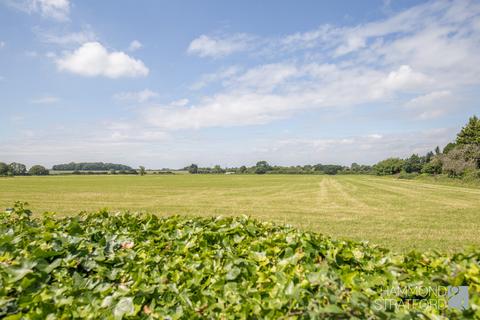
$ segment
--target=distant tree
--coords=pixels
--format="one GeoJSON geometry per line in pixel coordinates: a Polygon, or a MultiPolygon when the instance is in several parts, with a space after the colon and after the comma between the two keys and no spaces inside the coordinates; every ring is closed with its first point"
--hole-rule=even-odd
{"type": "Polygon", "coordinates": [[[14,162],[9,164],[9,172],[13,175],[25,175],[27,171],[25,165],[20,163],[19,163],[14,162]]]}
{"type": "Polygon", "coordinates": [[[443,157],[439,154],[432,157],[429,162],[426,162],[423,166],[421,171],[422,173],[433,174],[440,174],[442,171],[442,162],[441,157],[443,157]]]}
{"type": "Polygon", "coordinates": [[[469,121],[466,126],[464,126],[458,134],[456,140],[456,144],[460,145],[471,144],[475,144],[480,145],[480,119],[479,119],[475,116],[474,116],[469,119],[469,121]]]}
{"type": "Polygon", "coordinates": [[[255,169],[255,173],[258,174],[264,174],[270,170],[271,170],[271,166],[265,161],[260,161],[256,163],[255,169]]]}
{"type": "Polygon", "coordinates": [[[241,173],[246,173],[247,171],[247,167],[244,165],[242,165],[239,169],[238,171],[241,173]]]}
{"type": "Polygon", "coordinates": [[[146,171],[144,166],[139,166],[139,174],[142,176],[146,174],[146,171]]]}
{"type": "Polygon", "coordinates": [[[412,154],[410,158],[407,158],[404,162],[403,169],[408,173],[420,172],[422,170],[423,164],[422,158],[420,157],[416,154],[412,154]]]}
{"type": "Polygon", "coordinates": [[[313,171],[313,166],[311,165],[304,165],[302,169],[304,172],[309,172],[313,171]]]}
{"type": "Polygon", "coordinates": [[[432,158],[433,158],[435,154],[431,151],[430,151],[426,154],[425,159],[425,163],[426,163],[430,162],[432,158]]]}
{"type": "Polygon", "coordinates": [[[440,148],[438,145],[435,149],[435,154],[437,155],[441,154],[440,148]]]}
{"type": "Polygon", "coordinates": [[[225,173],[225,170],[220,167],[222,166],[218,165],[215,165],[213,169],[212,170],[211,169],[212,173],[218,174],[225,173]]]}
{"type": "Polygon", "coordinates": [[[335,175],[340,171],[344,168],[343,167],[339,165],[323,165],[323,169],[322,171],[326,174],[331,175],[335,175]]]}
{"type": "Polygon", "coordinates": [[[6,163],[0,162],[0,176],[3,176],[8,175],[9,170],[9,166],[6,163]]]}
{"type": "Polygon", "coordinates": [[[49,170],[48,170],[44,167],[40,165],[35,165],[31,167],[28,172],[31,175],[39,176],[42,175],[47,175],[49,174],[49,170]]]}
{"type": "Polygon", "coordinates": [[[129,166],[118,164],[98,162],[83,162],[79,163],[71,162],[67,164],[61,164],[52,166],[52,170],[65,171],[110,171],[108,170],[127,171],[131,170],[133,169],[129,166]]]}
{"type": "Polygon", "coordinates": [[[378,175],[391,175],[399,173],[402,169],[404,165],[404,160],[397,158],[389,158],[379,162],[375,165],[373,167],[374,172],[378,175]]]}
{"type": "Polygon", "coordinates": [[[454,143],[448,143],[443,149],[443,154],[447,154],[456,147],[456,144],[454,143]]]}
{"type": "Polygon", "coordinates": [[[195,174],[198,173],[198,165],[194,164],[191,164],[188,168],[188,172],[191,174],[195,174]]]}
{"type": "Polygon", "coordinates": [[[360,171],[360,167],[361,168],[359,164],[356,163],[352,163],[350,167],[351,171],[356,173],[360,171]]]}

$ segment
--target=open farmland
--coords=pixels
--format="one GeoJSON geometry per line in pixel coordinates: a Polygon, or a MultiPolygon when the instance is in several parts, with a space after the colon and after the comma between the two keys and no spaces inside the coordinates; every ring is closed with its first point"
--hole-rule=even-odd
{"type": "Polygon", "coordinates": [[[367,240],[395,250],[418,249],[436,249],[457,251],[466,246],[480,244],[480,189],[371,176],[311,176],[289,175],[181,175],[164,176],[147,175],[143,176],[75,176],[21,177],[0,179],[0,204],[2,208],[11,207],[14,201],[28,201],[33,212],[55,211],[61,214],[76,214],[82,210],[90,211],[99,209],[143,211],[163,215],[228,216],[245,214],[261,220],[293,225],[302,229],[315,231],[340,239],[367,240]]]}

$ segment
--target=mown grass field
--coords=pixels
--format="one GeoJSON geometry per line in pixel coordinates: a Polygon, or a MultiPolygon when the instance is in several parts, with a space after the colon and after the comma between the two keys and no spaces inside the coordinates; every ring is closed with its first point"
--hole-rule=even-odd
{"type": "Polygon", "coordinates": [[[480,244],[480,189],[433,183],[368,176],[237,175],[148,175],[144,176],[57,176],[0,178],[0,208],[11,207],[15,200],[28,201],[33,212],[54,211],[63,214],[75,214],[82,210],[95,210],[99,209],[145,211],[163,215],[248,215],[263,220],[289,224],[342,239],[366,240],[395,250],[420,249],[436,249],[457,251],[467,246],[480,244]]]}

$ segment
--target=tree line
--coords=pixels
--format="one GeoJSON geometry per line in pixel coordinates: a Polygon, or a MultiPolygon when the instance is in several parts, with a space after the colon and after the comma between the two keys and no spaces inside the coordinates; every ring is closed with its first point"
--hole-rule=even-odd
{"type": "Polygon", "coordinates": [[[81,162],[79,163],[72,162],[65,164],[60,164],[52,166],[52,170],[59,171],[108,171],[112,170],[121,171],[127,171],[134,170],[130,166],[119,164],[110,163],[96,162],[81,162]]]}
{"type": "Polygon", "coordinates": [[[324,164],[288,166],[272,166],[266,161],[258,161],[255,166],[248,167],[246,166],[227,168],[223,168],[219,165],[212,167],[200,167],[194,163],[182,169],[192,174],[222,174],[226,173],[245,174],[327,174],[331,175],[340,174],[364,174],[387,175],[394,175],[398,174],[402,177],[410,177],[421,173],[433,175],[440,174],[445,174],[451,177],[458,177],[473,176],[480,179],[480,120],[474,115],[457,135],[456,141],[448,144],[442,150],[437,146],[434,151],[430,151],[425,155],[421,156],[414,154],[405,159],[397,158],[390,158],[383,160],[372,166],[353,163],[349,166],[344,166],[332,164],[324,164]]]}
{"type": "MultiPolygon", "coordinates": [[[[90,174],[145,174],[145,168],[141,166],[138,170],[133,169],[129,166],[120,164],[97,162],[84,162],[78,163],[72,162],[67,164],[61,164],[52,166],[52,170],[59,171],[71,171],[71,174],[81,175],[90,174]]],[[[38,176],[43,175],[49,175],[50,171],[41,165],[34,165],[28,170],[25,164],[14,162],[7,164],[0,161],[0,176],[11,176],[34,175],[38,176]]]]}
{"type": "Polygon", "coordinates": [[[331,164],[302,165],[292,166],[285,166],[271,165],[266,161],[259,161],[253,166],[248,167],[244,165],[239,167],[222,168],[219,164],[213,167],[199,167],[195,163],[182,169],[185,170],[192,174],[223,174],[227,173],[244,174],[327,174],[331,175],[340,174],[358,174],[371,172],[371,166],[355,164],[354,162],[351,167],[331,164]]]}
{"type": "Polygon", "coordinates": [[[3,163],[5,162],[0,162],[0,176],[11,176],[34,175],[49,175],[49,170],[44,167],[40,165],[33,165],[27,172],[27,167],[21,163],[13,162],[9,164],[3,163]]]}
{"type": "MultiPolygon", "coordinates": [[[[219,165],[212,167],[200,167],[194,163],[182,169],[192,174],[224,174],[228,173],[243,174],[326,174],[330,175],[341,174],[364,174],[387,175],[397,175],[408,178],[420,174],[427,174],[432,175],[445,174],[451,177],[469,177],[480,178],[480,120],[477,116],[473,116],[457,135],[456,140],[448,144],[441,150],[438,146],[433,150],[422,156],[414,154],[405,159],[392,157],[381,161],[372,166],[353,163],[349,166],[326,164],[288,166],[271,165],[266,161],[259,161],[253,166],[248,167],[244,165],[239,167],[223,168],[219,165]]],[[[142,175],[146,174],[146,169],[141,165],[137,171],[126,165],[98,162],[84,162],[78,163],[73,162],[66,164],[53,165],[52,169],[58,171],[72,171],[72,174],[138,174],[142,175]]],[[[40,165],[32,166],[28,171],[24,164],[14,162],[9,164],[0,162],[0,176],[31,175],[48,175],[50,171],[40,165]]]]}
{"type": "Polygon", "coordinates": [[[451,177],[467,177],[480,178],[480,119],[473,115],[457,135],[455,142],[448,143],[442,150],[437,146],[434,151],[429,152],[422,157],[417,154],[413,154],[408,158],[404,159],[398,158],[390,158],[380,161],[372,167],[374,173],[378,175],[390,175],[399,174],[403,176],[414,175],[422,173],[432,175],[441,174],[445,174],[451,177]]]}

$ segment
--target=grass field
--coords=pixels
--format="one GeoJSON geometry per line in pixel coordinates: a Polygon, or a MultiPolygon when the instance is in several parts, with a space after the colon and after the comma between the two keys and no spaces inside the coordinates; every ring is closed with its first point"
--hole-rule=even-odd
{"type": "Polygon", "coordinates": [[[259,219],[289,224],[343,239],[367,240],[395,250],[416,249],[460,250],[463,246],[480,245],[480,189],[407,180],[369,176],[312,176],[290,175],[148,175],[144,176],[57,176],[0,178],[0,208],[10,207],[16,200],[27,201],[35,212],[54,211],[64,214],[75,214],[82,210],[96,210],[105,207],[114,210],[146,211],[164,215],[182,214],[195,215],[249,215],[259,219]]]}

